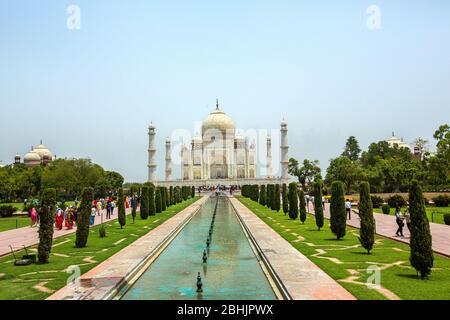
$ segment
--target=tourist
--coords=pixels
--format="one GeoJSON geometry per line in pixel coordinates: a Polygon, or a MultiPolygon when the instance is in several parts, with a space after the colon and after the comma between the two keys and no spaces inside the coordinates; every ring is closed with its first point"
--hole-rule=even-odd
{"type": "Polygon", "coordinates": [[[349,199],[346,199],[345,205],[346,211],[348,215],[348,220],[351,220],[351,212],[352,208],[351,203],[349,199]]]}
{"type": "Polygon", "coordinates": [[[409,207],[408,207],[405,213],[405,219],[408,230],[410,232],[411,219],[410,218],[409,207]]]}
{"type": "Polygon", "coordinates": [[[313,208],[311,209],[314,210],[315,204],[314,200],[315,202],[315,198],[316,197],[312,196],[311,195],[310,200],[313,208]]]}
{"type": "Polygon", "coordinates": [[[106,205],[106,219],[111,219],[111,215],[112,207],[111,199],[109,198],[106,205]]]}
{"type": "Polygon", "coordinates": [[[55,226],[57,230],[62,230],[63,226],[64,219],[64,215],[65,213],[59,208],[58,207],[56,214],[55,222],[55,226]]]}
{"type": "Polygon", "coordinates": [[[73,209],[73,217],[75,225],[77,223],[78,215],[78,208],[76,205],[73,209]]]}
{"type": "Polygon", "coordinates": [[[325,208],[325,206],[326,200],[324,196],[322,196],[322,200],[323,208],[325,208]]]}
{"type": "Polygon", "coordinates": [[[31,218],[32,224],[31,222],[31,227],[36,227],[38,218],[38,214],[34,206],[31,210],[31,218]]]}
{"type": "Polygon", "coordinates": [[[130,198],[130,207],[133,208],[134,208],[135,196],[136,195],[132,195],[130,198]]]}
{"type": "Polygon", "coordinates": [[[102,209],[102,205],[101,201],[97,201],[96,206],[97,215],[100,216],[101,214],[102,209]]]}
{"type": "Polygon", "coordinates": [[[64,221],[68,220],[67,219],[69,208],[70,207],[66,207],[66,209],[64,211],[64,221]]]}
{"type": "Polygon", "coordinates": [[[309,207],[310,197],[308,193],[305,197],[306,203],[307,211],[309,211],[309,207]]]}
{"type": "Polygon", "coordinates": [[[65,227],[69,230],[73,229],[74,220],[73,213],[73,212],[70,207],[68,211],[67,210],[67,215],[65,221],[65,227]]]}
{"type": "Polygon", "coordinates": [[[126,209],[129,209],[130,207],[130,201],[128,195],[125,199],[125,205],[126,209]]]}
{"type": "Polygon", "coordinates": [[[398,228],[396,232],[396,236],[400,236],[403,237],[403,231],[404,223],[403,221],[404,219],[401,213],[401,211],[399,207],[397,207],[395,212],[396,222],[398,226],[398,228]]]}
{"type": "Polygon", "coordinates": [[[90,220],[90,225],[93,226],[95,222],[95,218],[97,210],[96,211],[96,206],[92,206],[90,220]]]}

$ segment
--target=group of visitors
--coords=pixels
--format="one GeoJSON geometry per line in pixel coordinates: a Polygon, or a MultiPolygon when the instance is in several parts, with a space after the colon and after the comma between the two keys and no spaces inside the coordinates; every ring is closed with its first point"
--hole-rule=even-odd
{"type": "Polygon", "coordinates": [[[75,223],[76,223],[78,215],[78,208],[74,206],[70,206],[63,210],[61,208],[57,208],[56,212],[55,223],[55,228],[58,230],[62,230],[64,225],[68,231],[69,230],[73,229],[75,223]]]}

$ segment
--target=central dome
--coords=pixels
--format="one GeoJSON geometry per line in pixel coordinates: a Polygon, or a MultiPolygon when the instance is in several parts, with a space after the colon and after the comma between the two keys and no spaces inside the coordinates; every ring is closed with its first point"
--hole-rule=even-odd
{"type": "Polygon", "coordinates": [[[219,109],[218,101],[217,103],[216,110],[210,113],[210,115],[203,121],[202,128],[202,136],[205,136],[205,133],[209,131],[211,132],[216,131],[220,131],[225,137],[225,134],[233,134],[234,138],[235,126],[234,121],[224,112],[219,109]]]}

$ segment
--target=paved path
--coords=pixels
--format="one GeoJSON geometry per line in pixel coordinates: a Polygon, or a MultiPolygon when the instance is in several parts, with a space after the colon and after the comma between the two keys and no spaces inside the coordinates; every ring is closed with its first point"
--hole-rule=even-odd
{"type": "MultiPolygon", "coordinates": [[[[19,249],[23,249],[23,246],[27,247],[35,245],[39,243],[38,228],[25,227],[21,228],[0,232],[0,257],[11,253],[9,245],[13,246],[14,250],[19,249]]],[[[76,232],[76,227],[68,231],[64,226],[62,230],[54,230],[54,238],[56,238],[70,234],[76,232]]],[[[106,210],[103,210],[104,223],[118,219],[118,210],[116,207],[112,216],[111,220],[106,220],[106,210]]],[[[97,225],[101,223],[101,216],[96,216],[94,225],[97,225]]],[[[126,213],[129,214],[131,213],[131,207],[130,209],[126,209],[126,213]]]]}
{"type": "MultiPolygon", "coordinates": [[[[408,244],[410,235],[406,225],[403,229],[404,237],[396,237],[395,233],[398,227],[395,220],[395,216],[374,213],[374,217],[376,222],[376,233],[391,239],[408,244]]],[[[434,251],[439,254],[450,257],[450,226],[444,225],[445,224],[430,223],[430,229],[432,236],[432,246],[434,251]]],[[[356,212],[352,212],[351,220],[347,220],[347,225],[358,228],[360,227],[360,222],[359,217],[356,212]]],[[[330,215],[330,205],[326,203],[326,207],[324,211],[324,216],[329,219],[330,215]]],[[[310,212],[313,208],[310,204],[310,212]]]]}
{"type": "Polygon", "coordinates": [[[113,298],[120,285],[137,279],[158,256],[170,239],[176,235],[178,230],[183,227],[201,207],[207,201],[208,195],[203,197],[134,242],[88,272],[80,277],[80,286],[67,286],[61,289],[47,299],[50,300],[104,300],[113,298]]]}
{"type": "Polygon", "coordinates": [[[289,243],[250,210],[235,198],[229,198],[232,204],[272,267],[274,272],[281,281],[291,297],[295,300],[355,300],[355,298],[345,289],[311,261],[297,250],[289,243]]]}

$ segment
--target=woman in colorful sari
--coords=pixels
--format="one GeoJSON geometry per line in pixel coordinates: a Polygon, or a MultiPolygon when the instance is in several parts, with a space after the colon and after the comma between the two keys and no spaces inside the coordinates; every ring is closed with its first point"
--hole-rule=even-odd
{"type": "Polygon", "coordinates": [[[55,226],[57,230],[62,230],[63,226],[64,218],[64,212],[60,209],[58,208],[57,210],[55,222],[55,226]]]}
{"type": "Polygon", "coordinates": [[[35,208],[33,207],[31,211],[31,218],[32,224],[31,222],[31,227],[35,227],[37,224],[38,213],[37,212],[35,208]]]}
{"type": "Polygon", "coordinates": [[[127,196],[125,201],[126,209],[130,208],[130,200],[128,196],[127,196]]]}
{"type": "Polygon", "coordinates": [[[72,208],[71,208],[67,210],[67,213],[65,221],[65,225],[68,231],[69,230],[73,229],[74,220],[72,208]]]}

